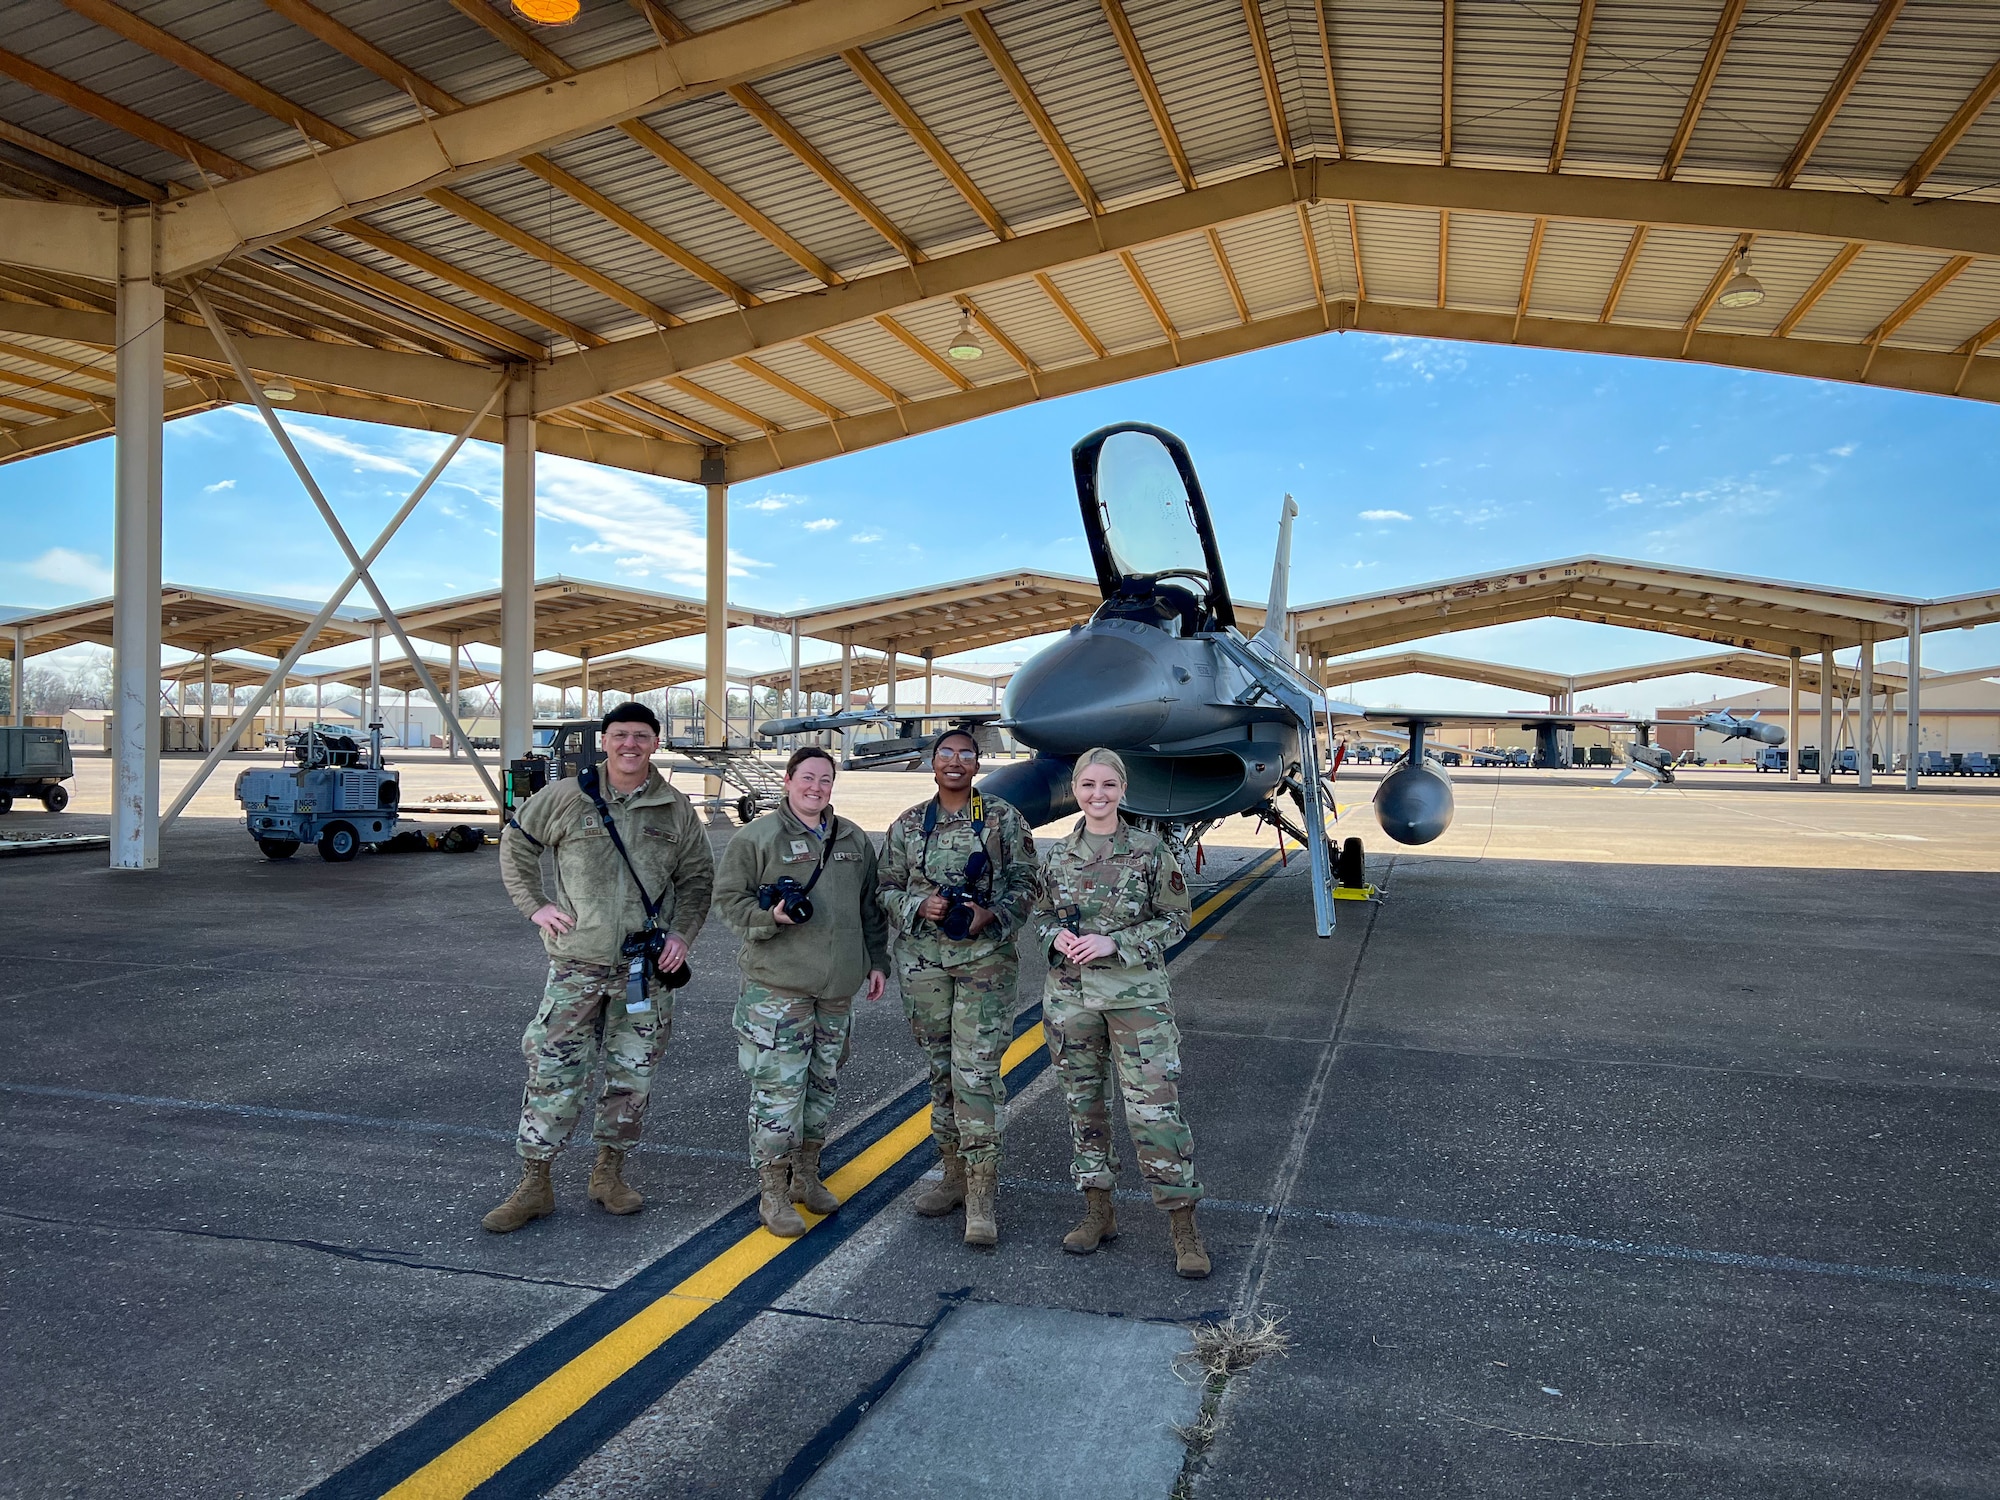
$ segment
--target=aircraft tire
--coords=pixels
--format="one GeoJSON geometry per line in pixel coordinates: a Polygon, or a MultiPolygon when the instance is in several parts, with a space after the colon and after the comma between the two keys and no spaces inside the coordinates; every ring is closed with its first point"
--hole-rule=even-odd
{"type": "Polygon", "coordinates": [[[293,839],[265,838],[257,840],[259,849],[267,858],[275,861],[287,859],[297,852],[300,846],[299,840],[293,839]]]}
{"type": "Polygon", "coordinates": [[[1336,859],[1335,870],[1336,884],[1346,887],[1357,888],[1366,885],[1365,864],[1365,852],[1360,837],[1349,837],[1343,843],[1336,859]]]}

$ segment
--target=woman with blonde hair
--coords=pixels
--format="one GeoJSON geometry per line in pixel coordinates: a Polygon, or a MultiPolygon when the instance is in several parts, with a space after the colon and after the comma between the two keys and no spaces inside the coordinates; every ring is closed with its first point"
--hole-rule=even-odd
{"type": "Polygon", "coordinates": [[[1042,861],[1042,892],[1033,920],[1049,960],[1042,1024],[1068,1109],[1073,1145],[1072,1179],[1086,1197],[1085,1219],[1062,1240],[1067,1252],[1087,1255],[1118,1232],[1111,1198],[1119,1166],[1110,1122],[1114,1069],[1138,1163],[1157,1205],[1169,1211],[1176,1270],[1182,1277],[1205,1278],[1212,1267],[1195,1221],[1195,1206],[1203,1193],[1194,1173],[1192,1137],[1178,1109],[1179,1037],[1169,991],[1165,951],[1189,930],[1191,910],[1186,879],[1171,848],[1159,836],[1125,825],[1118,816],[1128,777],[1118,754],[1099,747],[1077,761],[1072,779],[1082,817],[1068,836],[1048,846],[1042,861]]]}

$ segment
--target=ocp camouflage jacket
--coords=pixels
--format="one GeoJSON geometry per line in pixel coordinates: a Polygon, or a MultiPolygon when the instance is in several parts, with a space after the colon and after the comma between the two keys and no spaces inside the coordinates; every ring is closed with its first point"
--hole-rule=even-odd
{"type": "Polygon", "coordinates": [[[1085,842],[1085,824],[1080,818],[1068,836],[1046,847],[1041,866],[1040,893],[1031,920],[1050,962],[1044,998],[1099,1011],[1160,1003],[1170,999],[1165,951],[1188,932],[1192,912],[1186,879],[1171,849],[1159,836],[1121,824],[1104,853],[1093,860],[1085,842]],[[1055,936],[1066,927],[1082,935],[1104,934],[1115,940],[1116,954],[1081,967],[1062,960],[1053,947],[1055,936]],[[1064,922],[1065,908],[1074,909],[1070,921],[1064,922]]]}
{"type": "MultiPolygon", "coordinates": [[[[552,958],[615,966],[624,936],[645,926],[645,912],[638,890],[591,801],[573,777],[549,784],[522,803],[500,838],[502,880],[511,899],[526,917],[552,901],[575,920],[571,932],[560,935],[542,929],[543,944],[552,958]],[[555,893],[545,893],[540,856],[544,849],[554,852],[555,893]]],[[[623,803],[605,795],[629,857],[651,895],[660,901],[659,926],[693,943],[709,913],[715,870],[703,824],[687,798],[652,770],[646,782],[623,803]]]]}
{"type": "Polygon", "coordinates": [[[928,842],[923,832],[929,801],[905,811],[890,827],[884,840],[879,877],[880,902],[896,935],[896,954],[905,975],[924,969],[959,969],[998,959],[1013,961],[1015,939],[1032,908],[1039,879],[1033,840],[1022,815],[1007,802],[981,794],[985,819],[984,844],[990,864],[973,898],[996,913],[996,920],[975,937],[958,942],[946,936],[939,924],[918,916],[922,903],[945,885],[962,885],[968,861],[981,845],[974,835],[970,809],[939,813],[928,842]]]}
{"type": "Polygon", "coordinates": [[[779,994],[798,997],[847,998],[858,990],[871,970],[888,970],[888,944],[885,920],[875,896],[877,855],[867,832],[827,808],[831,843],[826,866],[810,893],[815,915],[804,925],[782,925],[756,901],[758,888],[788,875],[802,886],[812,879],[821,853],[821,842],[792,812],[787,802],[738,831],[725,850],[717,876],[716,903],[724,922],[744,939],[738,963],[744,977],[779,994]]]}

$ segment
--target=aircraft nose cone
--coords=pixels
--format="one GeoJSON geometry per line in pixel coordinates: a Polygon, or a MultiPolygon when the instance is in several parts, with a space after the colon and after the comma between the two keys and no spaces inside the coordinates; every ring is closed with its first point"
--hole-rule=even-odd
{"type": "Polygon", "coordinates": [[[1449,828],[1454,809],[1454,796],[1448,779],[1425,766],[1412,764],[1397,769],[1382,780],[1373,799],[1379,824],[1390,837],[1405,845],[1422,845],[1437,839],[1449,828]]]}
{"type": "Polygon", "coordinates": [[[1003,709],[1017,739],[1033,748],[1058,755],[1074,755],[1099,745],[1115,748],[1148,744],[1166,722],[1171,707],[1165,670],[1142,644],[1121,633],[1087,629],[1034,658],[1008,685],[1003,709]]]}

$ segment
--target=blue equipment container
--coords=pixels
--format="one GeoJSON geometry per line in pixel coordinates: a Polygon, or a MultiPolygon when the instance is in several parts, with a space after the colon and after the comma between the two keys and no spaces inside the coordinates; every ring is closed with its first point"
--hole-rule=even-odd
{"type": "Polygon", "coordinates": [[[363,848],[383,846],[397,834],[400,796],[399,779],[382,765],[382,724],[371,724],[368,743],[364,746],[342,728],[315,723],[287,736],[287,750],[298,765],[285,769],[250,769],[239,773],[234,792],[245,811],[248,832],[268,859],[287,859],[306,843],[315,843],[322,858],[332,863],[352,860],[363,848]]]}

